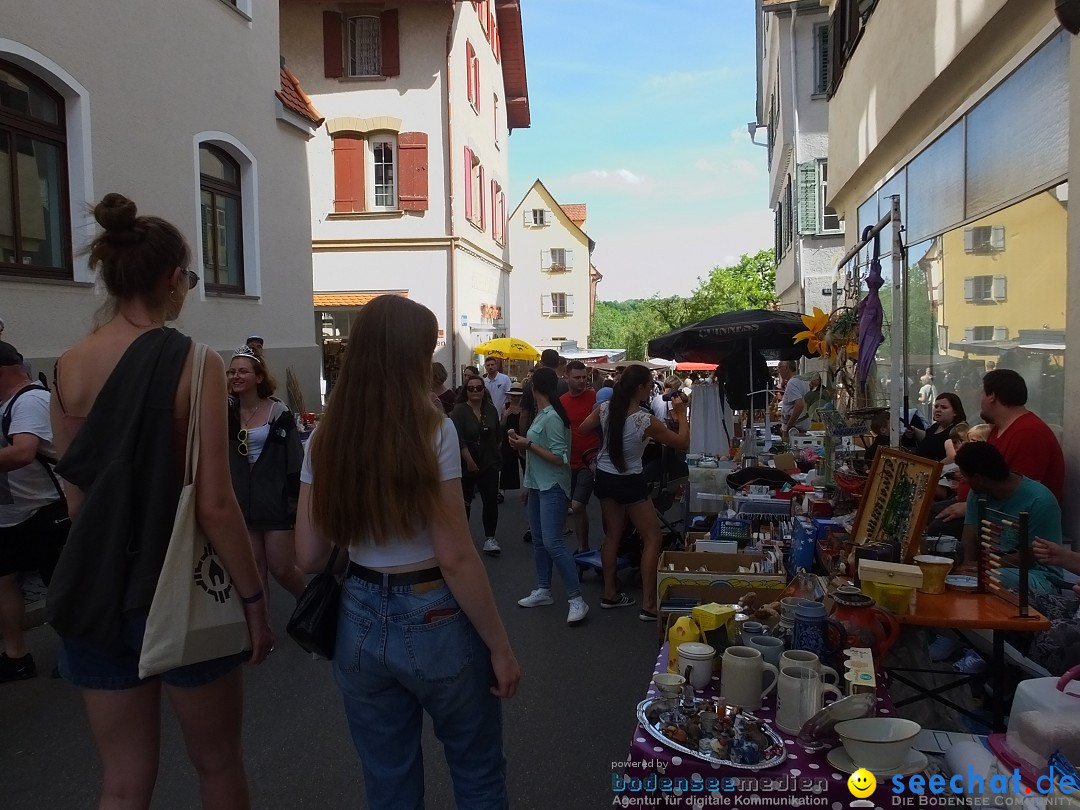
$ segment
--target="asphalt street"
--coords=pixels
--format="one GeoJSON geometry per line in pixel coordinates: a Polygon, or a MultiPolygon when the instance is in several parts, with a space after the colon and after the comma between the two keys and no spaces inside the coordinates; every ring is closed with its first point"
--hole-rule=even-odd
{"type": "MultiPolygon", "coordinates": [[[[535,585],[531,546],[520,540],[525,527],[524,510],[514,493],[508,493],[500,515],[501,558],[484,558],[497,601],[525,674],[518,696],[504,703],[504,735],[512,807],[542,810],[610,807],[612,762],[625,759],[634,723],[634,708],[647,689],[657,644],[655,627],[638,621],[636,608],[600,610],[600,579],[590,571],[581,586],[591,610],[583,626],[567,627],[565,595],[556,577],[554,606],[523,610],[515,603],[535,585]]],[[[360,766],[347,731],[339,696],[328,662],[313,660],[287,637],[283,627],[291,610],[287,593],[273,586],[272,615],[278,649],[265,664],[245,671],[245,752],[255,808],[367,808],[360,766]]],[[[47,677],[56,657],[56,639],[49,628],[31,630],[28,639],[41,675],[30,681],[0,685],[0,807],[10,810],[95,808],[100,770],[78,691],[66,683],[47,677]]],[[[178,727],[166,705],[160,772],[153,804],[154,810],[188,810],[199,806],[196,779],[187,759],[178,727]]],[[[454,807],[449,774],[428,721],[424,732],[427,808],[454,807]]],[[[599,511],[595,500],[590,506],[594,548],[600,538],[599,511]]],[[[474,537],[481,537],[478,500],[472,518],[474,537]]],[[[634,582],[628,589],[640,601],[640,582],[634,582]]]]}

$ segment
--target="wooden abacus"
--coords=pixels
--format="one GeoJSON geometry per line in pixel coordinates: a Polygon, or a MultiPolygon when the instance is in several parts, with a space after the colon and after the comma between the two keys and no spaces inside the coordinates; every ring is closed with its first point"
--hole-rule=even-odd
{"type": "Polygon", "coordinates": [[[1019,617],[1029,617],[1029,586],[1028,575],[1032,565],[1032,556],[1029,534],[1029,512],[1013,515],[990,508],[983,496],[978,499],[978,581],[980,590],[994,594],[1018,606],[1019,617]],[[1006,587],[1002,580],[1004,570],[1016,570],[1018,581],[1016,590],[1006,587]]]}

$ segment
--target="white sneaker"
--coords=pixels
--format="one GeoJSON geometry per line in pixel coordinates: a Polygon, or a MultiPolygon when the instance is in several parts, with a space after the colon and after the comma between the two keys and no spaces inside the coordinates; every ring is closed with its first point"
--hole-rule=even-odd
{"type": "Polygon", "coordinates": [[[568,625],[574,625],[579,623],[584,620],[589,611],[589,606],[580,595],[569,600],[569,610],[567,618],[568,625]]]}
{"type": "Polygon", "coordinates": [[[550,605],[554,603],[552,596],[551,591],[547,589],[534,589],[528,596],[518,600],[519,606],[530,608],[540,606],[550,605]]]}
{"type": "Polygon", "coordinates": [[[484,553],[493,556],[497,556],[501,554],[501,549],[497,541],[493,538],[487,538],[483,546],[484,553]]]}

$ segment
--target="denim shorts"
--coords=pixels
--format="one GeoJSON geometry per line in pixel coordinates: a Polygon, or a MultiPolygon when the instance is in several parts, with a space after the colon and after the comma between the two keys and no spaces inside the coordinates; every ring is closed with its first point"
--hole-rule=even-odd
{"type": "Polygon", "coordinates": [[[123,622],[121,640],[112,643],[84,638],[62,638],[58,665],[61,676],[77,687],[102,690],[121,690],[135,688],[158,677],[169,686],[189,688],[206,685],[226,675],[239,666],[250,656],[249,651],[176,668],[147,679],[140,679],[138,674],[140,653],[149,611],[134,611],[127,614],[123,622]]]}

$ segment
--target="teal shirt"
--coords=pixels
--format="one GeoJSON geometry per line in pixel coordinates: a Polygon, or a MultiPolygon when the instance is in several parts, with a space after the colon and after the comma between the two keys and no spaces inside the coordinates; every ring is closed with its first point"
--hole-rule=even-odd
{"type": "MultiPolygon", "coordinates": [[[[1062,520],[1060,508],[1057,500],[1050,490],[1040,483],[1023,476],[1022,481],[1013,494],[1000,500],[970,492],[966,502],[965,526],[978,527],[978,501],[980,497],[987,497],[987,507],[1015,516],[1022,512],[1029,512],[1028,532],[1029,542],[1036,537],[1058,544],[1062,544],[1062,520]]],[[[1029,572],[1029,585],[1032,590],[1054,592],[1064,576],[1059,567],[1042,565],[1035,562],[1029,572]]],[[[1014,530],[1006,528],[1002,533],[1002,550],[1008,553],[1017,550],[1017,539],[1014,530]]],[[[1016,589],[1018,585],[1017,569],[1003,569],[1001,579],[1004,586],[1010,589],[1016,589]]]]}
{"type": "Polygon", "coordinates": [[[552,464],[531,451],[526,451],[526,468],[523,484],[525,488],[546,491],[555,486],[560,486],[569,498],[570,494],[571,471],[569,465],[570,441],[570,429],[564,424],[556,411],[549,405],[539,412],[531,424],[527,434],[528,439],[545,448],[564,461],[561,465],[552,464]]]}

